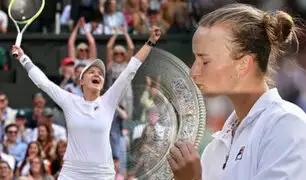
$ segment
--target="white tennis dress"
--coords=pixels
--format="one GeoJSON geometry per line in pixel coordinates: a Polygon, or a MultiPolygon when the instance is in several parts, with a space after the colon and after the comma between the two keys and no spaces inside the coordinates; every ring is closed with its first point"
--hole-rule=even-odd
{"type": "Polygon", "coordinates": [[[134,57],[131,60],[126,68],[115,82],[105,94],[93,101],[87,101],[82,97],[69,93],[50,81],[40,69],[34,65],[28,57],[24,55],[20,60],[21,64],[25,67],[31,80],[41,89],[49,95],[62,109],[65,115],[68,133],[68,144],[64,159],[64,163],[58,179],[61,180],[114,180],[115,176],[114,166],[112,156],[109,135],[113,118],[117,104],[125,88],[130,84],[142,62],[134,57]]]}

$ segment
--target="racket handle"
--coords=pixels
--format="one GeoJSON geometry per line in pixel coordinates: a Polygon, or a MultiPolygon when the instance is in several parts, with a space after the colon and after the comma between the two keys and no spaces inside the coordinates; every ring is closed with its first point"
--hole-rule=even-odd
{"type": "MultiPolygon", "coordinates": [[[[20,47],[22,38],[22,33],[18,33],[17,37],[16,38],[15,45],[19,47],[20,47]]],[[[14,56],[12,57],[18,57],[19,53],[18,55],[18,51],[14,51],[12,55],[14,56]]]]}
{"type": "Polygon", "coordinates": [[[14,56],[12,57],[18,57],[18,55],[19,55],[17,51],[14,51],[12,55],[14,56]]]}
{"type": "Polygon", "coordinates": [[[22,39],[22,33],[18,33],[17,37],[16,38],[15,45],[19,47],[20,47],[22,39]]]}

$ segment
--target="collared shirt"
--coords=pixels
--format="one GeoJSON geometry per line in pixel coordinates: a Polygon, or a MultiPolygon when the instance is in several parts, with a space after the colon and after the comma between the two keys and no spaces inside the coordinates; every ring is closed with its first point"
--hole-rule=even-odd
{"type": "MultiPolygon", "coordinates": [[[[24,158],[26,153],[27,148],[27,144],[26,144],[22,142],[16,142],[16,144],[8,148],[8,151],[10,155],[14,156],[14,158],[15,158],[17,162],[23,161],[24,158]]],[[[2,144],[1,145],[1,149],[3,152],[3,148],[4,148],[2,144]]]]}
{"type": "Polygon", "coordinates": [[[2,120],[6,120],[8,116],[7,113],[7,107],[2,114],[2,120]]]}
{"type": "Polygon", "coordinates": [[[21,132],[19,131],[17,135],[17,140],[15,141],[19,142],[30,143],[31,141],[31,139],[32,129],[28,128],[26,128],[21,132]]]}
{"type": "Polygon", "coordinates": [[[202,174],[203,180],[268,180],[285,179],[304,180],[306,176],[306,155],[305,151],[306,147],[306,113],[297,106],[282,99],[276,89],[271,89],[260,97],[238,127],[233,138],[232,136],[232,125],[236,119],[236,115],[234,111],[226,122],[222,130],[213,135],[214,139],[206,148],[202,156],[202,174]]]}

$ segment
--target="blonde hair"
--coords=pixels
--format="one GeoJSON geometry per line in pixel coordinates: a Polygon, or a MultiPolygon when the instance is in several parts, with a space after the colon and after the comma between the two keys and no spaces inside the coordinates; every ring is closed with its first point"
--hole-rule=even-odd
{"type": "Polygon", "coordinates": [[[126,48],[124,46],[120,45],[116,45],[113,49],[114,54],[116,52],[122,52],[126,54],[126,48]]]}
{"type": "Polygon", "coordinates": [[[297,29],[293,19],[289,14],[283,11],[278,11],[270,13],[269,12],[265,12],[249,5],[241,4],[230,4],[214,11],[208,14],[201,19],[198,26],[209,27],[218,24],[228,26],[231,32],[232,43],[234,43],[232,54],[235,59],[239,59],[246,54],[251,54],[255,55],[255,59],[261,72],[264,74],[269,85],[273,85],[273,82],[270,78],[274,71],[274,66],[277,58],[284,53],[284,44],[295,42],[298,44],[298,40],[296,34],[297,29]]]}

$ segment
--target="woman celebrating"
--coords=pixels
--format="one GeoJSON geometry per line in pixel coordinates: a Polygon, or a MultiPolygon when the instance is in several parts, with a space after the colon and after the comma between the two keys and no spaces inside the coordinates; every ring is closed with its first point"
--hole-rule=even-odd
{"type": "Polygon", "coordinates": [[[152,27],[150,37],[148,41],[137,53],[131,60],[128,65],[115,82],[101,97],[100,94],[104,84],[105,67],[102,60],[97,59],[84,68],[80,76],[80,83],[83,93],[83,97],[77,96],[62,89],[50,81],[39,68],[35,66],[29,58],[23,52],[21,48],[13,46],[12,51],[17,50],[19,54],[17,58],[27,71],[30,77],[35,84],[49,95],[64,111],[68,132],[68,144],[64,159],[64,163],[58,180],[96,179],[114,179],[115,175],[114,166],[113,162],[109,137],[112,122],[118,102],[125,88],[130,84],[138,69],[149,54],[154,45],[160,37],[160,29],[156,27],[152,27]]]}
{"type": "Polygon", "coordinates": [[[222,130],[213,135],[214,139],[206,148],[202,156],[202,164],[196,150],[191,143],[184,141],[179,141],[171,148],[168,159],[176,180],[189,180],[193,179],[214,180],[278,180],[282,179],[299,180],[305,179],[306,175],[306,115],[299,107],[284,100],[280,96],[276,88],[269,89],[267,78],[270,73],[271,65],[283,49],[283,45],[297,40],[295,33],[296,28],[292,17],[283,11],[277,11],[273,13],[264,12],[251,6],[239,4],[234,4],[226,6],[207,15],[199,22],[199,26],[193,37],[193,52],[196,58],[191,70],[191,75],[201,91],[209,96],[225,95],[231,102],[235,110],[227,120],[222,130]]]}

